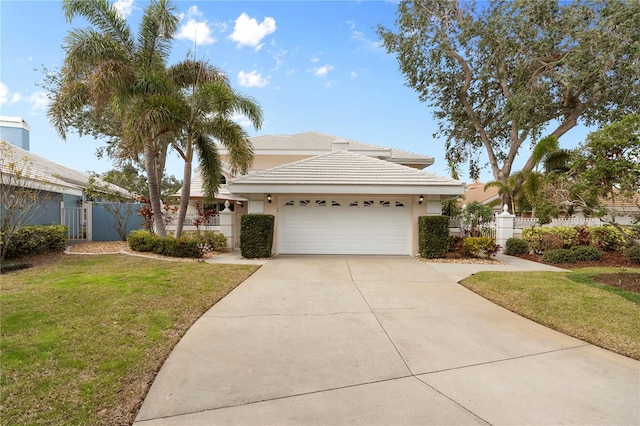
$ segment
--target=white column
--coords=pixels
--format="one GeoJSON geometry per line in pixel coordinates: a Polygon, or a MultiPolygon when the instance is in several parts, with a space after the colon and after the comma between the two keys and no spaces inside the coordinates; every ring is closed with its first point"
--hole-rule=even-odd
{"type": "Polygon", "coordinates": [[[515,215],[508,213],[508,206],[505,204],[503,207],[503,212],[496,217],[496,243],[501,246],[501,253],[504,253],[506,246],[506,241],[514,236],[514,223],[515,215]]]}
{"type": "Polygon", "coordinates": [[[220,231],[226,238],[228,251],[233,251],[235,247],[234,230],[234,219],[233,212],[229,208],[229,201],[227,200],[224,205],[225,209],[219,212],[220,226],[220,231]]]}

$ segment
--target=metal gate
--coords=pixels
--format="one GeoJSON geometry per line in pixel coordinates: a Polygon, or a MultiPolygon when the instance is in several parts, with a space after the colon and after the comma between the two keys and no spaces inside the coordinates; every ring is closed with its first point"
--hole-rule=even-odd
{"type": "Polygon", "coordinates": [[[65,207],[64,202],[61,202],[61,224],[68,227],[68,240],[82,241],[83,240],[90,240],[90,221],[88,217],[88,206],[85,205],[80,207],[65,207]]]}

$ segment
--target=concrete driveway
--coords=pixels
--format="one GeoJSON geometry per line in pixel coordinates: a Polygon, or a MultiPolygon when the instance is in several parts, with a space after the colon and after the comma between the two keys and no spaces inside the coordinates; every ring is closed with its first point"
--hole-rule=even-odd
{"type": "MultiPolygon", "coordinates": [[[[172,352],[154,382],[136,420],[136,425],[200,425],[223,424],[248,425],[331,425],[352,424],[370,425],[477,424],[640,424],[640,363],[556,332],[504,310],[460,286],[454,281],[485,266],[427,264],[408,257],[342,256],[281,256],[270,261],[198,320],[172,352]]],[[[503,269],[542,268],[525,262],[499,268],[503,269]]]]}

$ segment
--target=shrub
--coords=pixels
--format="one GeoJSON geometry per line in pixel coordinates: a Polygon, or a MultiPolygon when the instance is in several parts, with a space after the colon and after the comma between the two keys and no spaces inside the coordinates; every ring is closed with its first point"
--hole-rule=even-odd
{"type": "Polygon", "coordinates": [[[458,236],[449,236],[448,238],[449,244],[449,248],[447,252],[453,254],[453,257],[464,257],[464,247],[463,243],[464,239],[458,236]]]}
{"type": "Polygon", "coordinates": [[[505,254],[510,255],[514,255],[528,253],[529,249],[528,243],[525,240],[516,238],[509,238],[506,242],[505,254]]]}
{"type": "Polygon", "coordinates": [[[500,248],[492,238],[486,237],[470,237],[464,239],[463,244],[464,252],[467,256],[478,257],[481,253],[488,258],[490,258],[496,254],[500,248]]]}
{"type": "Polygon", "coordinates": [[[244,214],[241,218],[240,243],[242,258],[267,258],[272,256],[272,252],[274,228],[275,217],[273,215],[259,214],[244,214]]]}
{"type": "Polygon", "coordinates": [[[591,227],[591,244],[605,251],[618,251],[623,249],[627,246],[627,242],[623,235],[614,227],[610,225],[603,225],[605,226],[591,227]]]}
{"type": "Polygon", "coordinates": [[[206,245],[208,249],[216,251],[224,251],[227,247],[227,241],[225,235],[221,233],[207,232],[203,235],[203,240],[206,245]]]}
{"type": "Polygon", "coordinates": [[[35,225],[23,227],[17,231],[8,243],[7,258],[17,257],[34,254],[55,253],[63,252],[66,248],[68,232],[68,227],[61,225],[35,225]]]}
{"type": "Polygon", "coordinates": [[[421,257],[430,259],[435,258],[440,258],[445,257],[449,247],[449,218],[446,216],[422,216],[418,218],[419,230],[419,250],[421,257]]]}
{"type": "Polygon", "coordinates": [[[576,227],[552,227],[546,228],[536,227],[523,229],[523,238],[529,245],[530,252],[543,252],[550,249],[567,248],[577,245],[579,233],[576,227]]]}
{"type": "Polygon", "coordinates": [[[591,246],[575,246],[570,249],[571,254],[575,257],[576,261],[597,261],[601,260],[603,255],[601,250],[595,247],[591,246]]]}
{"type": "Polygon", "coordinates": [[[542,259],[545,262],[556,264],[565,263],[572,263],[576,262],[575,256],[570,250],[566,249],[552,249],[544,252],[542,259]]]}
{"type": "Polygon", "coordinates": [[[628,247],[625,251],[625,258],[629,261],[635,263],[640,264],[640,247],[636,246],[628,247]]]}
{"type": "Polygon", "coordinates": [[[186,258],[202,258],[204,253],[202,242],[196,239],[183,238],[177,239],[170,237],[160,237],[152,235],[147,231],[132,231],[127,238],[130,248],[135,251],[146,252],[151,252],[166,256],[186,258]]]}

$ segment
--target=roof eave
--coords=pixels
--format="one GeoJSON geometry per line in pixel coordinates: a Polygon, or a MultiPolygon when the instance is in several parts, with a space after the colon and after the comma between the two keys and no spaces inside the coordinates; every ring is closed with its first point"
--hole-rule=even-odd
{"type": "Polygon", "coordinates": [[[265,184],[256,183],[229,183],[229,191],[235,194],[267,193],[286,194],[387,194],[408,195],[431,194],[450,195],[454,196],[464,194],[464,184],[436,184],[432,185],[426,184],[406,185],[374,185],[360,184],[356,185],[350,184],[265,184]]]}

